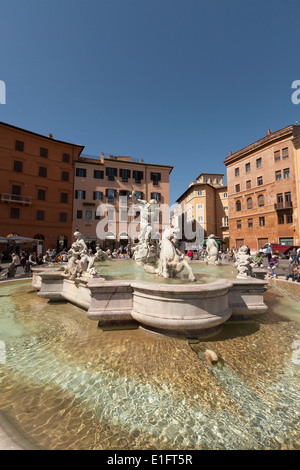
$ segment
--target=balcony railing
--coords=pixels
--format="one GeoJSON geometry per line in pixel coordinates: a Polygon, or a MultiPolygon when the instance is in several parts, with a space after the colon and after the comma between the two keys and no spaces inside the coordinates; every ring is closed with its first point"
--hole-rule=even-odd
{"type": "Polygon", "coordinates": [[[288,209],[292,209],[293,205],[292,206],[292,201],[281,201],[283,202],[278,202],[274,204],[274,206],[275,210],[288,209]]]}
{"type": "Polygon", "coordinates": [[[25,205],[30,205],[32,202],[32,198],[30,197],[12,194],[4,193],[2,193],[1,196],[1,202],[19,203],[25,205]]]}

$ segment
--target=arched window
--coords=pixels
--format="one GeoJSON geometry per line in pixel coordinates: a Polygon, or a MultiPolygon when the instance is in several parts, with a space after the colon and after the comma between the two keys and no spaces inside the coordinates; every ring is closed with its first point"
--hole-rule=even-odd
{"type": "Polygon", "coordinates": [[[252,209],[252,198],[251,197],[247,199],[247,209],[252,209]]]}
{"type": "Polygon", "coordinates": [[[258,207],[260,207],[264,206],[264,197],[263,195],[259,195],[258,198],[258,207]]]}
{"type": "Polygon", "coordinates": [[[236,209],[237,213],[239,211],[241,211],[241,201],[239,200],[237,201],[236,202],[236,209]]]}

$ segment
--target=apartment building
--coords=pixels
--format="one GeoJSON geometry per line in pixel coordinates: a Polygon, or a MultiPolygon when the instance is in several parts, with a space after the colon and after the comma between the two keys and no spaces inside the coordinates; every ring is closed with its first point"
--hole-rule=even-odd
{"type": "Polygon", "coordinates": [[[88,241],[92,243],[99,243],[104,248],[116,248],[121,244],[133,243],[137,240],[139,229],[139,211],[132,212],[132,203],[129,197],[134,189],[138,199],[149,201],[154,198],[158,203],[160,210],[157,215],[157,225],[160,236],[164,225],[169,224],[169,177],[173,167],[164,165],[145,163],[143,159],[138,160],[127,156],[106,156],[102,152],[100,157],[81,155],[75,165],[74,199],[73,218],[73,231],[78,230],[86,235],[88,241]]]}
{"type": "Polygon", "coordinates": [[[5,237],[10,234],[16,234],[27,237],[40,239],[46,248],[58,249],[69,246],[72,234],[74,163],[84,148],[83,146],[54,139],[52,135],[45,136],[1,122],[0,127],[0,177],[1,183],[0,206],[0,235],[5,237]]]}
{"type": "Polygon", "coordinates": [[[297,158],[299,154],[299,145],[300,125],[291,125],[274,132],[268,130],[267,135],[257,141],[238,151],[229,155],[226,159],[228,192],[229,214],[230,247],[238,248],[246,243],[252,250],[257,250],[267,242],[276,243],[299,245],[299,219],[298,215],[299,187],[299,164],[297,158]]]}
{"type": "Polygon", "coordinates": [[[198,249],[203,243],[204,239],[208,237],[212,233],[222,241],[224,250],[228,247],[228,241],[229,237],[228,228],[228,209],[227,186],[223,184],[223,174],[207,173],[201,173],[194,182],[193,180],[187,189],[177,200],[178,207],[173,216],[174,224],[180,224],[185,242],[185,248],[198,249]],[[178,221],[181,217],[181,222],[178,221]]]}

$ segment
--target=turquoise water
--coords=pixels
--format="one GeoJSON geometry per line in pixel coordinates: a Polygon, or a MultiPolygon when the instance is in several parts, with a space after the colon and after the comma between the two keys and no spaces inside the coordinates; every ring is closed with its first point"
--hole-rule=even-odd
{"type": "Polygon", "coordinates": [[[300,334],[298,302],[272,289],[266,292],[267,314],[244,323],[226,323],[218,335],[197,343],[182,340],[158,338],[139,330],[105,331],[98,330],[96,322],[88,320],[84,311],[68,303],[50,303],[38,297],[29,282],[0,284],[0,339],[2,347],[0,358],[1,383],[0,418],[3,427],[9,433],[16,433],[23,447],[43,449],[161,449],[181,450],[226,449],[299,449],[299,356],[300,334]],[[219,361],[214,367],[208,367],[203,354],[208,347],[219,355],[219,361]]]}

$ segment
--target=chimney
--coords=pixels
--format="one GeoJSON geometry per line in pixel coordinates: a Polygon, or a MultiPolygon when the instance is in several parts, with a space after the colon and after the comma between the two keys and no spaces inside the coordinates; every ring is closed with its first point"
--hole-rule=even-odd
{"type": "Polygon", "coordinates": [[[272,133],[271,129],[268,129],[267,135],[270,135],[272,133]]]}
{"type": "Polygon", "coordinates": [[[101,152],[100,159],[101,163],[104,164],[104,154],[105,153],[101,152]]]}
{"type": "Polygon", "coordinates": [[[53,139],[53,135],[54,134],[50,133],[48,134],[48,138],[53,139]]]}

